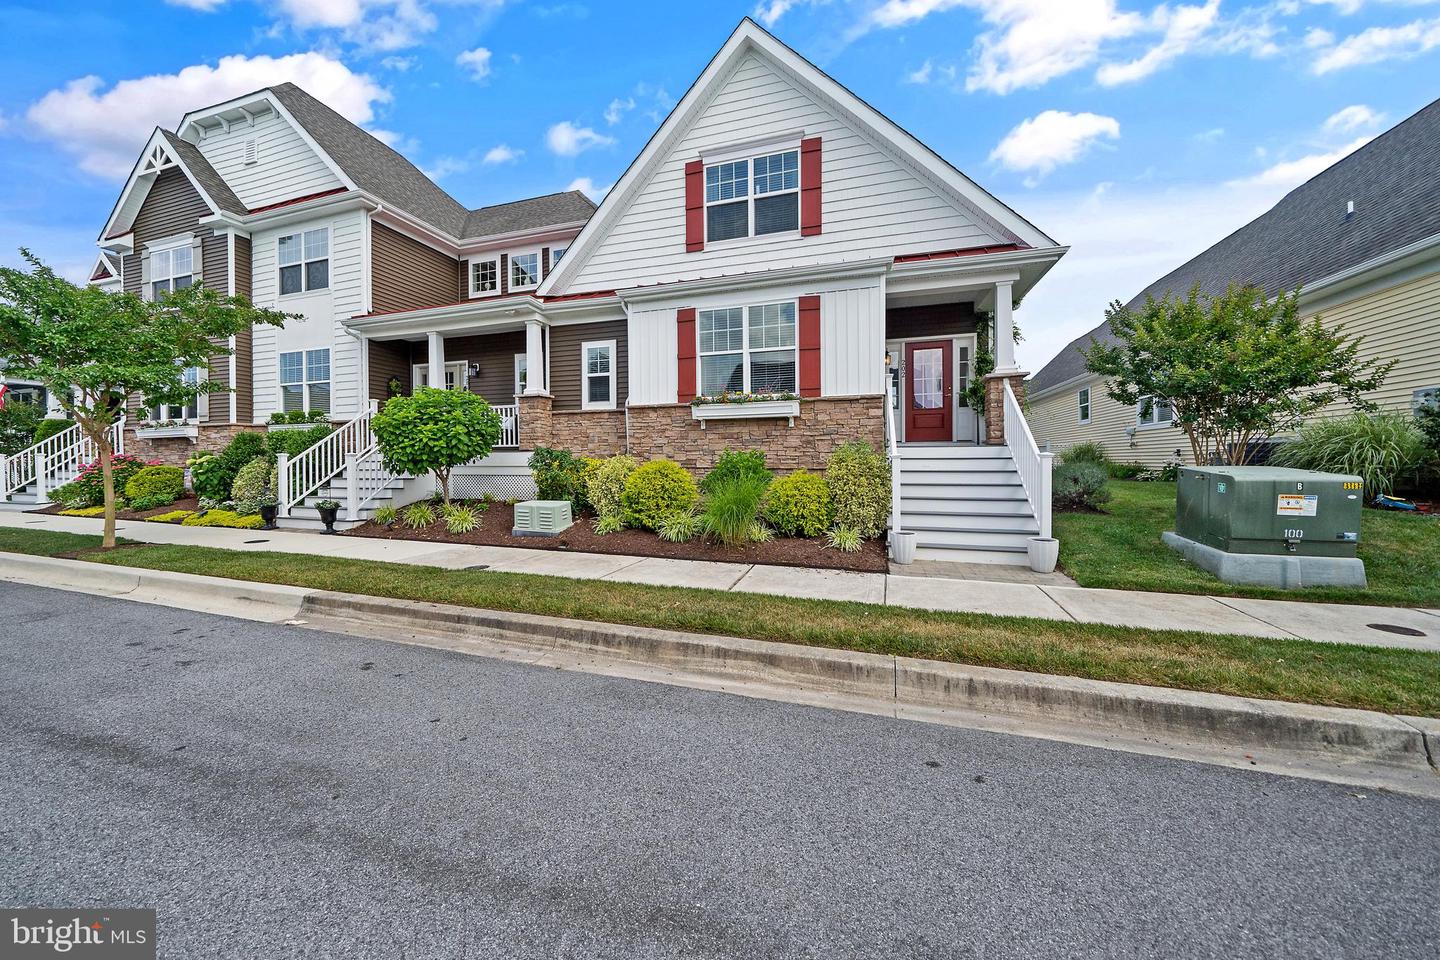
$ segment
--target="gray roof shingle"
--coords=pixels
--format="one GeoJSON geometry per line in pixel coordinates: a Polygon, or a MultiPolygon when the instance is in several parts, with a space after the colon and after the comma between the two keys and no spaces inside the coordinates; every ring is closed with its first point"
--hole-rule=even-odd
{"type": "Polygon", "coordinates": [[[573,191],[472,210],[467,209],[436,184],[405,157],[291,82],[269,88],[284,107],[359,188],[463,240],[589,219],[596,206],[582,194],[573,191]]]}
{"type": "MultiPolygon", "coordinates": [[[[1253,284],[1272,294],[1310,284],[1440,232],[1440,103],[1439,99],[1290,192],[1270,210],[1140,291],[1128,305],[1143,305],[1146,296],[1184,295],[1197,283],[1203,293],[1219,294],[1230,284],[1253,284]],[[1347,203],[1354,202],[1354,215],[1347,216],[1347,203]]],[[[1108,324],[1104,322],[1069,344],[1030,380],[1027,388],[1032,394],[1084,374],[1084,359],[1078,351],[1092,340],[1113,342],[1108,324]]]]}
{"type": "Polygon", "coordinates": [[[160,129],[167,144],[176,154],[216,205],[223,211],[243,215],[248,211],[246,206],[214,169],[197,147],[168,130],[160,129]]]}

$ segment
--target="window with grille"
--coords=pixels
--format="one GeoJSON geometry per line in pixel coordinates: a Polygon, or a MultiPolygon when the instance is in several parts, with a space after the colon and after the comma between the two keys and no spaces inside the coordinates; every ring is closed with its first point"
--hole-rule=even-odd
{"type": "Polygon", "coordinates": [[[293,294],[329,288],[329,269],[328,228],[319,228],[280,237],[278,241],[277,257],[279,265],[279,291],[281,295],[293,294]]]}

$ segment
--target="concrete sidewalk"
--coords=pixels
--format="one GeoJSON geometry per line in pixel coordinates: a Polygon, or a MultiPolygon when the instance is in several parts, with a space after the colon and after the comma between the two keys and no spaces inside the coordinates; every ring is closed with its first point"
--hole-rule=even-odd
{"type": "MultiPolygon", "coordinates": [[[[932,610],[1017,616],[1154,629],[1169,629],[1440,651],[1440,610],[1245,599],[1082,588],[1040,584],[929,577],[483,546],[469,546],[324,535],[309,532],[242,530],[121,521],[119,535],[137,541],[317,555],[459,569],[476,569],[858,602],[932,610]],[[1401,628],[1401,634],[1375,626],[1401,628]]],[[[94,534],[100,531],[100,520],[29,513],[0,512],[0,526],[94,534]]]]}

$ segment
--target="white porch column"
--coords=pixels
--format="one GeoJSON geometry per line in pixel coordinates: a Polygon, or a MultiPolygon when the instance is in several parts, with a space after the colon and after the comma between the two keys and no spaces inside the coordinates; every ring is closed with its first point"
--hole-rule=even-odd
{"type": "Polygon", "coordinates": [[[538,317],[526,320],[526,357],[527,379],[524,396],[548,395],[547,366],[544,349],[543,326],[538,317]]]}
{"type": "Polygon", "coordinates": [[[1014,373],[1019,371],[1016,361],[1014,332],[1012,281],[1004,281],[995,283],[994,331],[993,331],[995,363],[994,373],[1014,373]]]}
{"type": "Polygon", "coordinates": [[[428,356],[427,381],[429,386],[441,389],[445,388],[445,362],[444,339],[443,333],[432,332],[427,335],[428,339],[428,356]]]}

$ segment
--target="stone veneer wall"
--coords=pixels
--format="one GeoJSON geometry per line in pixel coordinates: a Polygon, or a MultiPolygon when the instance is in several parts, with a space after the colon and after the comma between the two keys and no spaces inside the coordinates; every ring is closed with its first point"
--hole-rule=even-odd
{"type": "Polygon", "coordinates": [[[1008,379],[1017,400],[1023,408],[1025,400],[1025,379],[1029,374],[1020,373],[1009,375],[988,374],[985,379],[986,398],[985,402],[986,444],[1002,444],[1006,443],[1004,423],[1003,383],[1008,379]]]}
{"type": "Polygon", "coordinates": [[[218,453],[238,434],[244,432],[264,432],[264,428],[257,428],[245,425],[201,425],[197,440],[193,443],[187,438],[142,439],[137,436],[134,428],[126,428],[125,453],[147,461],[154,460],[170,466],[184,467],[187,459],[194,453],[201,450],[218,453]]]}

